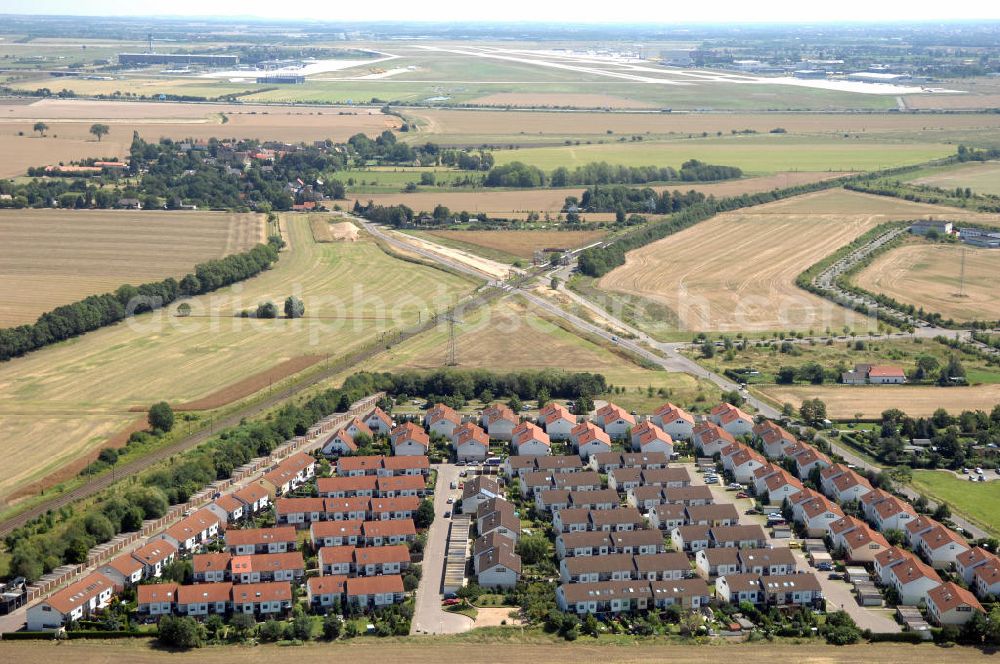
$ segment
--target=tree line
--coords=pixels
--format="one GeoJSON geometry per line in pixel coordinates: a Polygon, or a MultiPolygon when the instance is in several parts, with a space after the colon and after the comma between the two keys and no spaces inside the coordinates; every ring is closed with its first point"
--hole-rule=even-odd
{"type": "Polygon", "coordinates": [[[131,316],[163,307],[180,298],[206,293],[256,275],[268,268],[277,260],[281,239],[272,238],[267,245],[260,244],[245,252],[197,265],[192,273],[185,275],[179,282],[171,277],[160,281],[134,286],[126,284],[118,288],[115,292],[89,296],[79,301],[58,307],[39,316],[35,323],[0,330],[0,361],[8,360],[49,345],[113,324],[131,316]]]}
{"type": "Polygon", "coordinates": [[[545,186],[560,187],[578,185],[617,184],[644,184],[654,182],[669,182],[673,181],[700,182],[717,181],[742,177],[742,171],[738,167],[714,165],[692,159],[684,162],[679,170],[669,167],[612,165],[605,162],[593,162],[577,167],[571,171],[565,167],[558,167],[549,175],[537,167],[516,161],[494,167],[485,176],[484,185],[490,187],[532,188],[545,186]]]}
{"type": "MultiPolygon", "coordinates": [[[[608,186],[597,185],[588,188],[583,192],[578,205],[582,210],[590,212],[652,213],[661,214],[671,214],[706,201],[707,197],[703,193],[693,190],[683,193],[677,190],[658,193],[650,188],[635,188],[622,185],[608,186]]],[[[573,197],[567,197],[567,204],[570,205],[573,197]]]]}
{"type": "Polygon", "coordinates": [[[399,399],[403,397],[420,397],[432,402],[441,401],[453,407],[462,407],[466,401],[475,399],[486,403],[500,398],[537,399],[541,404],[553,398],[577,399],[582,397],[591,398],[606,392],[609,387],[603,374],[587,372],[568,372],[556,370],[524,371],[501,373],[484,370],[439,369],[431,372],[409,371],[376,373],[360,372],[345,379],[344,388],[365,393],[383,391],[399,399]]]}

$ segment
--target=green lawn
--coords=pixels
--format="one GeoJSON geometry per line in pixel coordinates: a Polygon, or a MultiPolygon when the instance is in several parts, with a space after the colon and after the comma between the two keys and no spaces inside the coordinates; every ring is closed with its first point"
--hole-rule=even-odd
{"type": "Polygon", "coordinates": [[[918,471],[913,472],[912,485],[933,499],[945,501],[956,512],[960,513],[993,535],[1000,535],[1000,481],[974,482],[958,479],[950,473],[942,471],[918,471]]]}
{"type": "Polygon", "coordinates": [[[923,162],[952,154],[954,146],[932,143],[913,144],[862,142],[852,139],[798,137],[785,135],[740,137],[727,136],[664,142],[634,142],[530,148],[498,151],[494,154],[498,164],[521,161],[549,171],[561,166],[570,168],[596,161],[635,166],[653,165],[678,167],[688,159],[698,159],[706,162],[741,167],[747,174],[756,175],[787,171],[865,171],[923,162]]]}

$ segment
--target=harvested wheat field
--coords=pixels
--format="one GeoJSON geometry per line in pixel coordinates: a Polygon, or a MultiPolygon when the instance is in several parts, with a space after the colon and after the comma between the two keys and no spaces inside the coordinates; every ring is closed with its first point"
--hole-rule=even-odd
{"type": "Polygon", "coordinates": [[[599,279],[599,288],[648,298],[672,309],[683,329],[695,331],[745,331],[826,329],[862,325],[868,319],[798,288],[794,282],[799,273],[872,227],[893,219],[914,219],[952,211],[948,209],[836,189],[808,194],[761,206],[723,214],[627,254],[626,263],[599,279]]]}
{"type": "Polygon", "coordinates": [[[881,255],[854,277],[855,284],[872,292],[888,295],[901,302],[908,303],[959,321],[1000,319],[1000,300],[997,296],[997,281],[1000,276],[1000,250],[965,246],[922,242],[903,245],[881,255]],[[964,296],[958,296],[963,289],[959,281],[964,252],[964,296]]]}
{"type": "Polygon", "coordinates": [[[429,231],[427,235],[440,239],[494,250],[526,259],[531,259],[535,251],[550,248],[575,249],[599,241],[605,234],[599,231],[429,231]]]}
{"type": "MultiPolygon", "coordinates": [[[[439,204],[449,207],[453,211],[466,211],[473,214],[483,212],[491,216],[506,218],[524,218],[530,212],[557,214],[565,205],[565,197],[572,196],[581,197],[584,187],[493,191],[487,190],[401,193],[387,194],[354,194],[349,196],[364,204],[370,201],[382,205],[395,205],[404,204],[417,211],[429,211],[439,204]]],[[[666,190],[697,191],[718,197],[732,196],[765,191],[834,178],[844,174],[835,172],[785,172],[772,175],[713,183],[692,183],[680,182],[664,185],[654,185],[650,188],[660,192],[666,190]]],[[[614,220],[614,214],[584,214],[588,220],[614,220]]]]}
{"type": "MultiPolygon", "coordinates": [[[[618,354],[613,346],[606,346],[584,338],[539,315],[521,300],[506,300],[465,315],[458,313],[461,323],[456,325],[456,354],[459,368],[482,368],[502,371],[551,368],[572,371],[591,371],[603,374],[610,384],[629,387],[629,394],[617,395],[614,400],[625,408],[647,408],[645,391],[648,386],[668,388],[672,400],[694,406],[696,395],[700,392],[706,397],[706,403],[713,403],[718,394],[718,389],[687,374],[646,369],[634,363],[629,357],[618,354]],[[638,389],[642,390],[641,396],[634,392],[638,389]]],[[[370,370],[390,371],[402,368],[428,369],[446,366],[449,326],[443,323],[431,331],[397,346],[374,359],[370,370]]]]}
{"type": "Polygon", "coordinates": [[[913,181],[917,184],[924,184],[949,189],[959,187],[972,189],[975,193],[984,194],[1000,195],[1000,165],[996,162],[987,162],[985,163],[967,163],[956,167],[941,171],[913,181]]]}
{"type": "Polygon", "coordinates": [[[176,318],[172,306],[0,364],[0,453],[9,460],[0,483],[0,501],[22,483],[34,481],[102,448],[107,437],[136,417],[130,409],[163,400],[176,404],[201,400],[204,407],[223,406],[223,397],[235,400],[251,389],[266,387],[271,378],[311,364],[319,357],[336,359],[372,341],[381,331],[411,324],[450,304],[455,297],[471,290],[474,285],[462,278],[388,256],[366,235],[355,242],[313,243],[308,215],[290,214],[283,218],[284,236],[289,245],[271,271],[228,288],[187,300],[192,310],[190,317],[176,318]],[[303,300],[307,311],[303,319],[260,320],[239,318],[235,314],[268,299],[279,304],[292,293],[303,300]]]}
{"type": "Polygon", "coordinates": [[[0,298],[0,328],[34,321],[41,313],[90,295],[111,291],[126,283],[137,285],[170,277],[179,278],[193,269],[196,264],[246,250],[265,240],[262,215],[203,212],[154,212],[98,210],[1,210],[0,215],[0,243],[5,255],[0,264],[0,280],[4,285],[0,298]]]}
{"type": "MultiPolygon", "coordinates": [[[[694,644],[666,644],[644,639],[624,645],[608,640],[579,640],[573,643],[558,643],[548,636],[522,636],[519,627],[482,632],[477,631],[455,637],[429,637],[383,638],[376,643],[369,637],[331,643],[309,643],[294,648],[294,658],[301,664],[323,664],[333,661],[380,664],[386,661],[404,661],[414,664],[437,664],[450,661],[471,664],[491,664],[497,661],[497,652],[502,649],[505,658],[542,664],[577,664],[585,659],[610,664],[658,664],[664,662],[675,664],[704,664],[705,660],[738,661],[744,664],[771,664],[777,660],[809,664],[935,664],[944,661],[955,664],[978,663],[984,660],[984,651],[975,648],[955,647],[943,650],[930,644],[875,643],[846,646],[830,646],[817,641],[804,644],[758,642],[751,644],[730,643],[694,644]]],[[[28,664],[48,664],[55,658],[69,659],[82,664],[108,664],[124,661],[134,664],[229,664],[237,658],[254,658],[265,662],[289,656],[288,646],[261,645],[250,648],[229,645],[205,647],[189,651],[177,651],[154,648],[149,641],[137,639],[97,640],[86,639],[65,641],[0,641],[0,654],[5,660],[28,664]]]]}
{"type": "Polygon", "coordinates": [[[657,106],[649,102],[636,100],[618,96],[602,94],[570,93],[497,93],[469,100],[469,105],[497,106],[567,108],[597,108],[638,109],[653,108],[657,106]]]}
{"type": "Polygon", "coordinates": [[[248,106],[225,104],[198,104],[45,99],[28,104],[0,103],[0,151],[4,156],[0,169],[0,178],[24,175],[27,168],[92,157],[126,157],[135,130],[147,141],[155,141],[162,137],[177,139],[250,138],[296,142],[330,139],[344,140],[359,132],[374,135],[401,124],[398,118],[381,114],[377,109],[359,109],[343,110],[325,108],[248,106]],[[96,122],[108,124],[111,132],[99,142],[89,133],[89,127],[96,122]],[[32,127],[37,120],[50,125],[45,137],[32,132],[32,127]]]}
{"type": "Polygon", "coordinates": [[[853,418],[858,412],[865,418],[879,417],[884,410],[897,408],[914,417],[931,415],[939,407],[956,414],[964,410],[980,409],[989,412],[995,405],[1000,404],[1000,383],[960,387],[911,386],[907,385],[861,386],[835,385],[827,386],[771,386],[759,389],[764,395],[779,404],[790,403],[798,407],[804,399],[819,398],[826,404],[828,416],[832,418],[853,418]]]}

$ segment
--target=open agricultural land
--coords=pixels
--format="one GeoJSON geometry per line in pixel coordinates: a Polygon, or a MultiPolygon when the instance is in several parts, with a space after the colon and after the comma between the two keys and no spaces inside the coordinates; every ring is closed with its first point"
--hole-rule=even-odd
{"type": "Polygon", "coordinates": [[[474,287],[465,279],[386,255],[367,235],[354,242],[314,243],[307,215],[290,215],[283,219],[284,236],[289,245],[273,269],[255,278],[226,289],[188,300],[192,309],[191,318],[174,318],[169,310],[147,314],[0,365],[0,452],[9,459],[0,486],[0,501],[16,488],[80,461],[99,450],[109,436],[137,417],[130,409],[165,400],[177,405],[214,395],[213,407],[247,395],[230,389],[248,377],[282,365],[290,372],[342,355],[373,341],[381,331],[411,325],[474,287]],[[292,293],[305,302],[306,318],[297,320],[239,319],[236,315],[268,298],[279,304],[292,293]]]}
{"type": "MultiPolygon", "coordinates": [[[[565,207],[565,199],[569,196],[580,197],[585,187],[553,188],[537,188],[517,190],[497,190],[482,188],[473,191],[442,188],[439,192],[425,186],[412,193],[400,193],[401,188],[409,181],[419,182],[420,175],[409,173],[403,181],[395,186],[396,192],[372,194],[358,193],[350,185],[348,197],[364,204],[370,201],[382,205],[406,205],[416,211],[431,211],[438,203],[454,211],[465,211],[474,214],[482,212],[494,217],[525,219],[530,212],[547,213],[551,216],[556,215],[565,207]]],[[[678,182],[648,186],[655,191],[696,191],[719,198],[788,187],[837,177],[845,173],[817,172],[783,172],[772,175],[746,178],[714,183],[678,182]]],[[[389,175],[396,179],[400,174],[381,171],[361,171],[351,176],[357,180],[371,182],[389,175]]],[[[613,221],[614,214],[588,213],[582,216],[589,221],[613,221]]],[[[439,171],[436,176],[443,177],[439,171]]],[[[456,171],[445,171],[452,174],[456,171]]]]}
{"type": "Polygon", "coordinates": [[[834,189],[804,195],[773,203],[723,214],[627,254],[626,263],[598,280],[598,288],[640,297],[668,307],[683,330],[700,331],[825,330],[865,324],[867,319],[798,288],[794,282],[799,273],[876,225],[897,219],[916,219],[951,211],[949,209],[834,189]]]}
{"type": "Polygon", "coordinates": [[[827,414],[831,419],[851,419],[860,413],[862,418],[878,418],[884,410],[896,408],[913,417],[929,416],[940,407],[951,413],[978,409],[990,412],[1000,401],[1000,383],[963,387],[936,387],[912,385],[834,385],[812,386],[798,385],[792,386],[780,385],[763,387],[755,390],[779,406],[788,402],[797,408],[805,399],[818,398],[826,404],[827,414]]]}
{"type": "MultiPolygon", "coordinates": [[[[608,663],[650,664],[668,661],[680,664],[700,664],[705,661],[707,647],[713,657],[736,659],[747,664],[769,664],[777,658],[813,664],[868,664],[873,660],[886,664],[932,664],[942,661],[943,650],[930,646],[893,643],[878,643],[839,647],[812,643],[723,644],[698,647],[687,644],[668,644],[620,639],[582,640],[572,644],[556,642],[549,636],[518,638],[519,628],[511,627],[482,634],[475,632],[466,636],[398,639],[382,638],[376,642],[370,637],[345,642],[301,645],[294,650],[296,660],[304,664],[327,662],[333,658],[375,664],[393,659],[405,659],[416,664],[434,664],[447,658],[472,664],[495,662],[497,648],[512,657],[548,664],[572,664],[584,657],[598,657],[608,663]]],[[[119,639],[112,641],[74,640],[60,643],[56,641],[5,641],[0,647],[0,653],[24,664],[45,664],[57,655],[85,662],[107,662],[125,659],[136,664],[160,664],[166,662],[198,662],[202,664],[220,664],[232,661],[232,647],[213,647],[184,652],[157,649],[142,641],[119,639]]],[[[983,661],[983,651],[977,648],[954,647],[947,650],[947,661],[959,664],[983,661]]],[[[281,645],[261,645],[251,651],[255,656],[277,658],[287,655],[289,647],[281,645]]]]}
{"type": "Polygon", "coordinates": [[[403,140],[418,143],[432,133],[441,144],[482,145],[544,145],[557,146],[567,140],[618,145],[619,139],[640,136],[645,140],[690,139],[724,136],[733,136],[733,132],[753,131],[748,137],[769,138],[791,144],[794,137],[849,139],[843,142],[870,141],[928,143],[968,142],[973,145],[989,140],[1000,126],[1000,117],[993,113],[943,114],[828,113],[821,112],[792,114],[752,112],[730,113],[641,113],[573,112],[569,123],[566,113],[557,112],[403,108],[402,112],[413,129],[403,140]],[[776,129],[783,129],[786,133],[770,133],[776,129]]]}
{"type": "Polygon", "coordinates": [[[652,141],[528,148],[498,152],[495,157],[498,164],[520,161],[550,171],[560,166],[570,168],[603,161],[616,165],[637,166],[657,165],[678,167],[690,158],[709,163],[736,166],[753,175],[771,174],[784,171],[868,171],[920,163],[952,154],[955,146],[939,143],[881,143],[832,137],[806,138],[785,135],[782,139],[771,136],[729,136],[687,139],[658,142],[652,141]]]}
{"type": "Polygon", "coordinates": [[[1000,300],[997,296],[997,285],[1000,274],[1000,250],[914,240],[882,254],[852,278],[854,283],[871,292],[890,296],[900,302],[907,303],[958,321],[1000,319],[1000,300]],[[964,281],[962,275],[964,261],[964,281]]]}
{"type": "Polygon", "coordinates": [[[913,472],[912,484],[918,490],[924,493],[933,500],[946,502],[953,509],[969,517],[976,523],[990,531],[995,535],[1000,533],[996,517],[1000,510],[1000,482],[994,481],[971,483],[965,478],[948,471],[934,470],[918,470],[913,472]]]}
{"type": "Polygon", "coordinates": [[[0,280],[5,285],[0,300],[0,328],[33,322],[42,313],[93,294],[110,292],[127,283],[137,285],[170,277],[180,278],[201,262],[244,251],[265,240],[263,215],[202,212],[157,212],[110,211],[4,210],[0,212],[0,242],[5,256],[0,266],[0,280]]]}
{"type": "Polygon", "coordinates": [[[970,188],[974,193],[1000,195],[1000,164],[993,162],[967,163],[945,169],[940,169],[935,173],[913,180],[913,184],[923,184],[947,189],[962,188],[970,188]]]}
{"type": "Polygon", "coordinates": [[[5,156],[0,167],[0,177],[23,176],[28,167],[96,157],[127,157],[134,131],[150,142],[166,136],[173,139],[246,138],[294,142],[308,142],[330,139],[342,141],[359,132],[374,136],[401,123],[397,117],[384,115],[375,108],[334,109],[324,108],[277,108],[247,105],[102,101],[71,99],[44,99],[31,102],[0,100],[0,150],[5,156]],[[107,124],[111,130],[100,142],[88,132],[93,123],[107,124]],[[44,122],[49,127],[44,136],[32,131],[35,122],[44,122]]]}
{"type": "MultiPolygon", "coordinates": [[[[693,409],[718,402],[719,389],[687,374],[646,369],[616,347],[584,338],[534,311],[521,300],[506,300],[489,307],[475,311],[456,325],[456,357],[459,368],[479,368],[500,371],[554,368],[570,371],[591,371],[603,374],[611,385],[625,388],[625,393],[607,396],[624,408],[648,411],[656,408],[666,397],[693,409]],[[658,392],[664,388],[668,397],[658,392]]],[[[444,366],[448,360],[449,326],[442,323],[431,332],[405,342],[374,359],[371,369],[389,371],[402,368],[431,369],[444,366]]]]}

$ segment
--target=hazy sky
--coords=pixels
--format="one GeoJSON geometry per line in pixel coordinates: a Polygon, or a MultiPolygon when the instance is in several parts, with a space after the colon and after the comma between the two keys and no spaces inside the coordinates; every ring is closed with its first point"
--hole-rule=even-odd
{"type": "Polygon", "coordinates": [[[0,0],[0,13],[93,15],[254,16],[273,18],[360,21],[385,20],[468,21],[544,21],[644,23],[711,22],[784,22],[1000,19],[1000,3],[996,0],[966,0],[948,3],[905,0],[841,0],[837,2],[811,2],[799,0],[767,0],[755,2],[744,0],[717,0],[706,2],[688,2],[660,0],[633,0],[624,5],[615,3],[560,0],[443,1],[383,0],[376,2],[349,2],[345,0],[300,0],[291,3],[257,0],[169,0],[160,3],[138,0],[0,0]]]}

